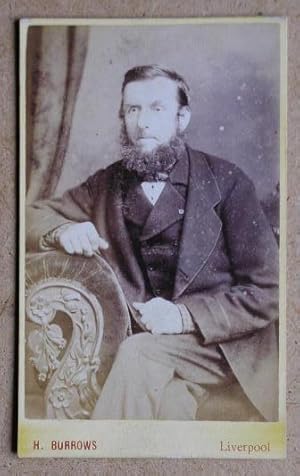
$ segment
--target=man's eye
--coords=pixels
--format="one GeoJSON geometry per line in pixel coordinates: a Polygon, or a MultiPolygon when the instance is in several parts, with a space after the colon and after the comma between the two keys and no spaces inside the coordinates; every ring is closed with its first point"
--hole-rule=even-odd
{"type": "Polygon", "coordinates": [[[137,111],[137,107],[130,107],[128,112],[131,113],[133,113],[137,111]]]}
{"type": "Polygon", "coordinates": [[[155,111],[157,112],[161,112],[162,110],[162,108],[157,106],[156,108],[155,106],[155,111]]]}

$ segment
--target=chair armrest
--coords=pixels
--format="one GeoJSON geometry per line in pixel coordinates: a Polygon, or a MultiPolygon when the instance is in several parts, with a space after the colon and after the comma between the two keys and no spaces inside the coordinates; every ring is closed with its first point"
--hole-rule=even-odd
{"type": "MultiPolygon", "coordinates": [[[[101,256],[96,255],[91,258],[79,256],[71,256],[59,251],[51,251],[35,254],[29,254],[26,261],[26,363],[31,362],[35,370],[35,388],[39,388],[43,401],[43,414],[48,418],[88,418],[94,406],[113,361],[114,356],[121,342],[126,338],[130,324],[130,320],[125,298],[114,273],[101,256]]],[[[28,397],[34,390],[34,382],[26,377],[25,393],[28,397]]],[[[26,416],[30,417],[32,410],[27,406],[26,416]]]]}

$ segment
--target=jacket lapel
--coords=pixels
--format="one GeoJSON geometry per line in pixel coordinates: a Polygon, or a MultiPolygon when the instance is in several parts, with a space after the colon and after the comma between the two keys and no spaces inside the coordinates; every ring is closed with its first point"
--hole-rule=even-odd
{"type": "Polygon", "coordinates": [[[138,182],[131,186],[130,186],[128,191],[125,197],[123,205],[123,212],[126,219],[141,227],[144,225],[150,213],[153,208],[151,204],[146,197],[139,182],[138,182]]]}
{"type": "Polygon", "coordinates": [[[170,182],[166,182],[165,186],[158,200],[152,209],[146,221],[141,235],[139,240],[147,240],[160,233],[174,223],[181,219],[184,212],[185,200],[183,197],[170,182]]]}
{"type": "Polygon", "coordinates": [[[220,191],[214,175],[209,166],[206,158],[204,154],[200,152],[188,149],[190,161],[190,177],[187,195],[183,228],[174,288],[173,298],[176,299],[183,293],[203,267],[214,249],[223,224],[213,208],[221,201],[220,191]]]}
{"type": "MultiPolygon", "coordinates": [[[[129,181],[127,176],[122,172],[122,168],[119,166],[119,170],[114,169],[108,180],[110,184],[108,188],[105,200],[107,202],[103,206],[102,210],[106,210],[101,217],[102,229],[104,232],[104,237],[110,244],[109,248],[101,252],[112,266],[117,276],[123,290],[129,301],[138,301],[143,302],[147,299],[144,278],[142,271],[137,260],[136,255],[123,214],[123,204],[124,190],[128,187],[129,181]]],[[[105,197],[103,192],[100,197],[105,197]]]]}

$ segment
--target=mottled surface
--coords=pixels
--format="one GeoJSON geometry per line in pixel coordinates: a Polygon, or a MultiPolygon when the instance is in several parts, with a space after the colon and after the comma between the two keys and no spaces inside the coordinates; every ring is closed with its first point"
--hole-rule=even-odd
{"type": "Polygon", "coordinates": [[[300,61],[299,57],[300,23],[300,5],[298,0],[254,0],[250,2],[243,0],[224,0],[146,1],[85,1],[71,0],[47,2],[43,0],[0,1],[0,56],[1,60],[0,93],[1,128],[0,132],[1,154],[0,170],[1,184],[0,193],[1,225],[0,242],[2,246],[1,251],[0,310],[1,314],[0,375],[1,380],[0,409],[1,446],[0,475],[12,474],[17,475],[93,474],[178,475],[210,474],[215,475],[231,474],[280,476],[284,474],[291,475],[299,474],[299,444],[300,378],[297,374],[297,362],[299,367],[300,348],[299,337],[300,285],[300,222],[299,218],[300,198],[298,187],[300,172],[298,164],[300,113],[297,101],[300,95],[300,61]],[[19,460],[11,448],[16,436],[16,426],[13,422],[13,394],[17,383],[14,379],[16,327],[17,316],[16,305],[16,221],[17,173],[16,101],[17,97],[16,62],[17,45],[15,21],[22,17],[126,17],[135,16],[156,17],[161,16],[168,17],[227,15],[258,15],[289,16],[289,90],[288,175],[288,342],[287,350],[288,370],[288,455],[287,461],[149,460],[25,460],[19,460]]]}

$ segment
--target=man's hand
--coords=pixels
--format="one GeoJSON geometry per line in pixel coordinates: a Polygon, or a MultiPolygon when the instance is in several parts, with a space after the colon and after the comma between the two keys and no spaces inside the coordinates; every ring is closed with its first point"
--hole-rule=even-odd
{"type": "Polygon", "coordinates": [[[90,222],[84,222],[80,223],[71,224],[63,228],[60,233],[58,229],[58,233],[56,239],[60,247],[64,249],[67,253],[71,254],[75,254],[84,255],[90,258],[96,250],[101,249],[106,250],[109,245],[104,239],[100,237],[94,225],[90,222]]]}
{"type": "Polygon", "coordinates": [[[162,298],[154,298],[145,303],[139,303],[137,302],[133,303],[134,308],[141,313],[141,321],[152,334],[180,334],[183,330],[183,325],[180,311],[176,304],[162,298]]]}

